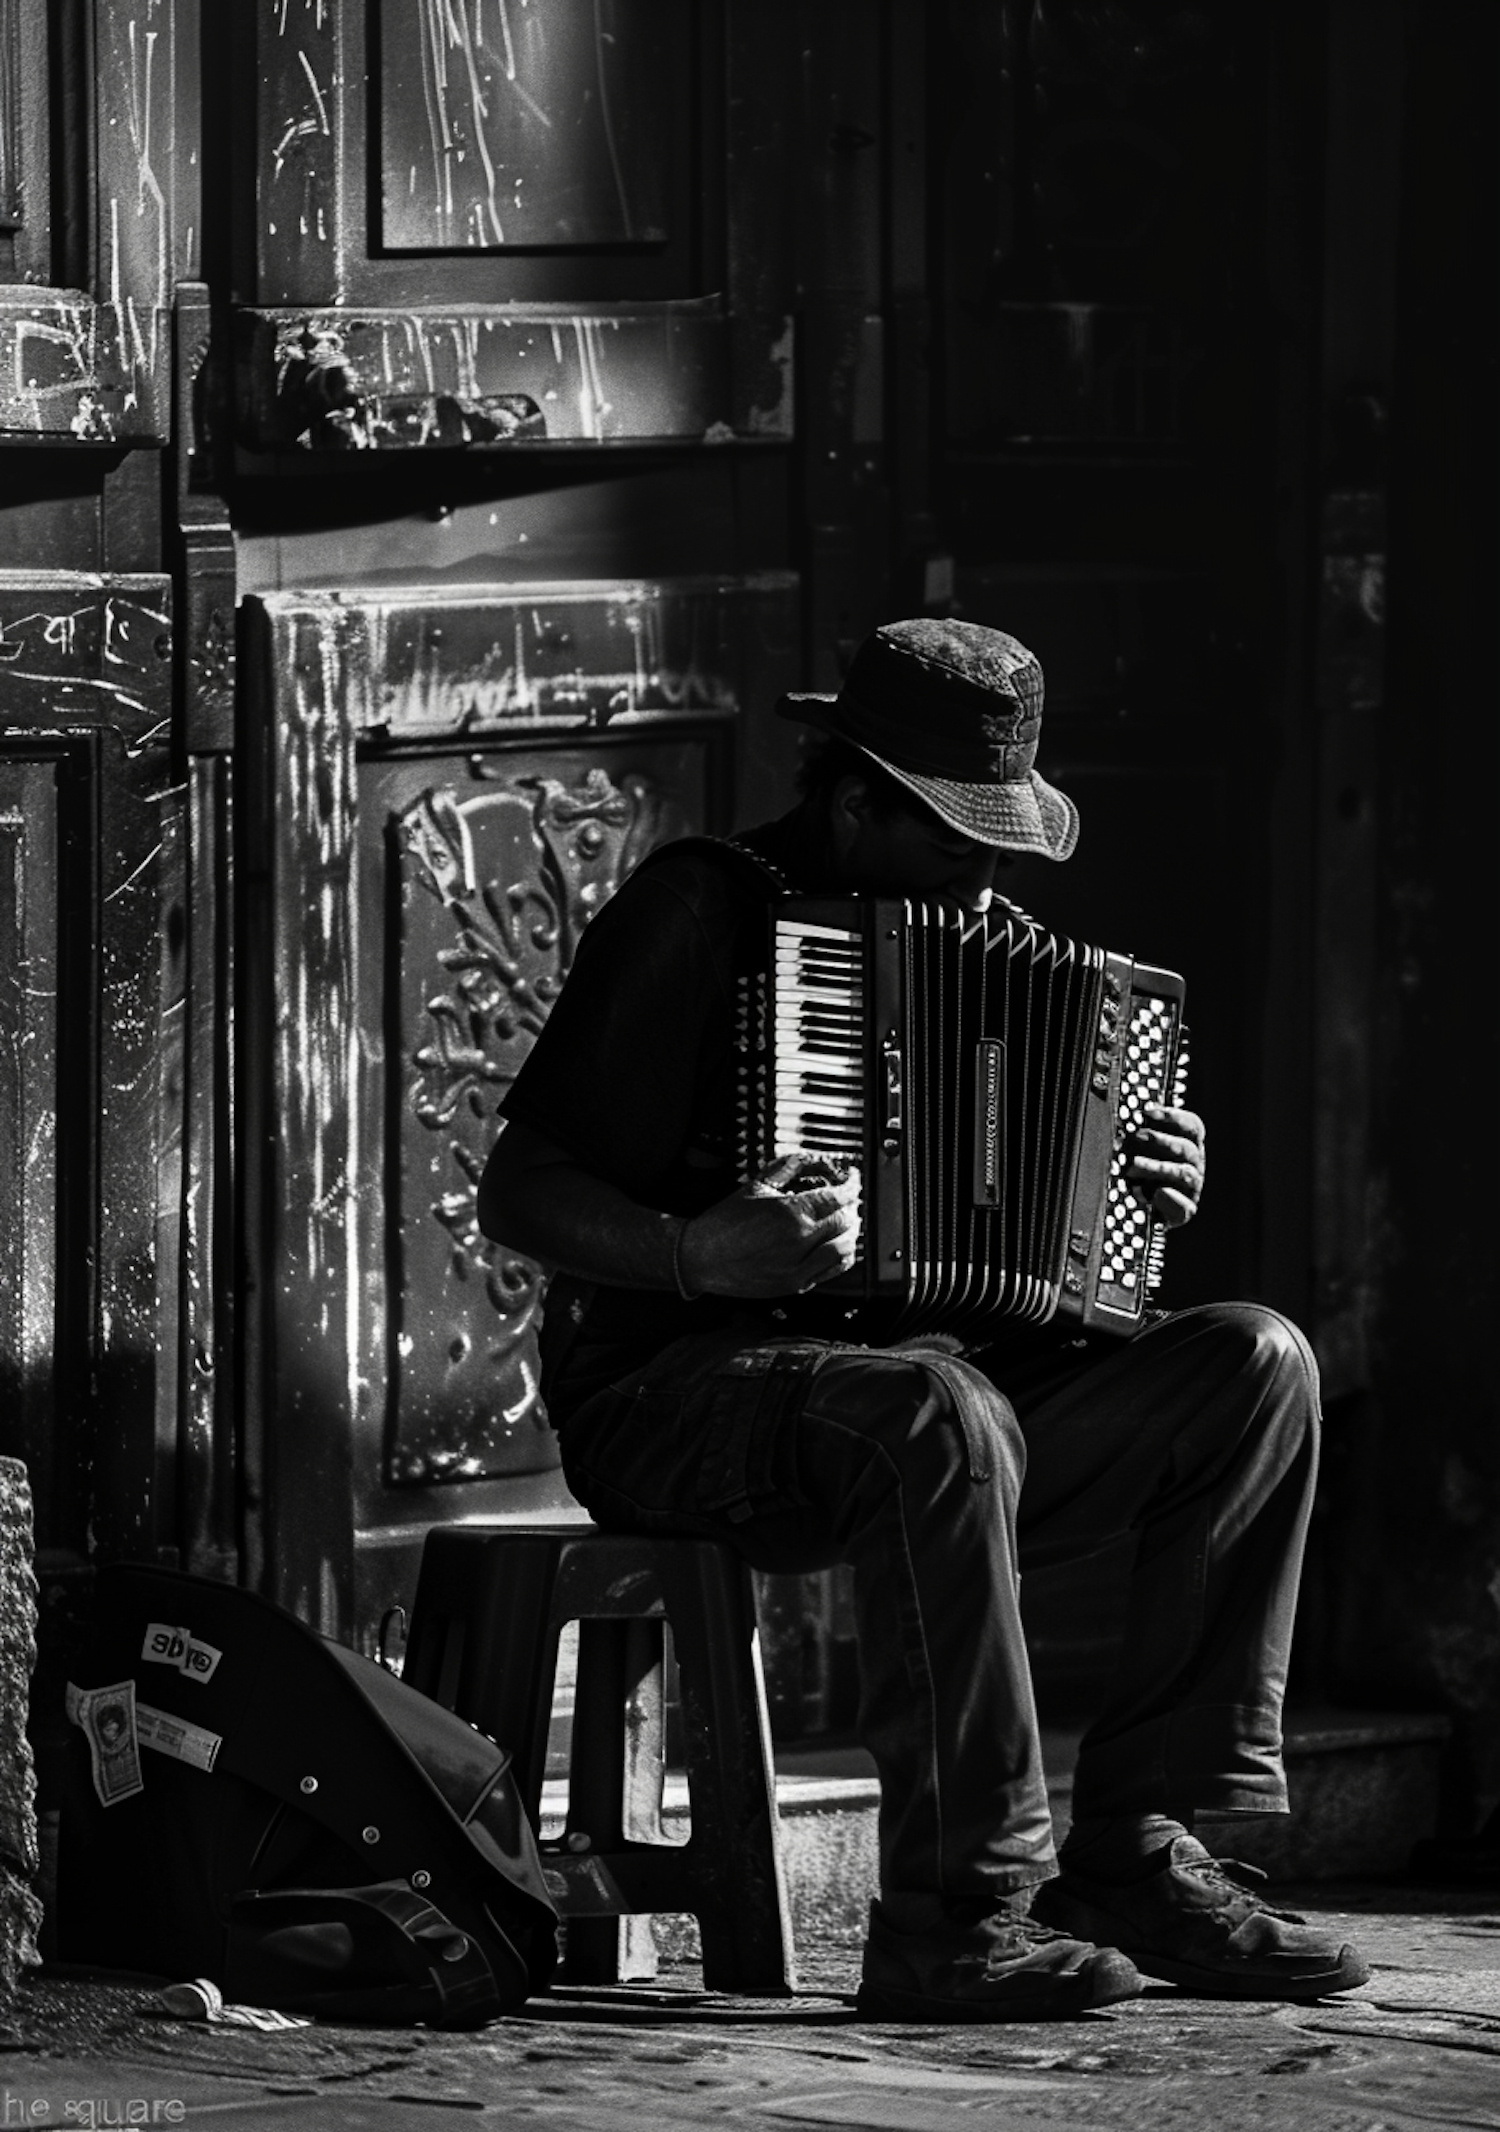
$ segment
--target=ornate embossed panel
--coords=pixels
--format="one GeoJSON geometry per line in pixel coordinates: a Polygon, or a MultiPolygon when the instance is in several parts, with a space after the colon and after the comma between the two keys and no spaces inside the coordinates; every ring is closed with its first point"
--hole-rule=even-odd
{"type": "Polygon", "coordinates": [[[304,1616],[367,1638],[385,1604],[408,1595],[422,1533],[433,1522],[558,1504],[557,1449],[537,1397],[535,1269],[478,1235],[473,1198],[502,1096],[566,976],[582,929],[632,865],[660,838],[727,823],[741,705],[791,683],[793,578],[395,592],[278,594],[248,601],[243,665],[254,694],[244,748],[243,1015],[248,1344],[247,1478],[252,1501],[265,1504],[264,1560],[251,1571],[304,1616]]]}
{"type": "Polygon", "coordinates": [[[388,942],[399,1008],[400,1056],[390,1058],[397,1174],[393,1178],[392,1394],[388,1419],[387,1477],[397,1486],[532,1470],[552,1457],[537,1393],[534,1335],[540,1284],[530,1263],[481,1237],[475,1221],[475,1186],[497,1129],[495,1110],[560,990],[585,923],[647,849],[704,818],[704,744],[697,741],[609,749],[597,757],[576,751],[376,766],[361,783],[362,813],[370,839],[383,832],[388,898],[399,899],[399,920],[388,942]]]}

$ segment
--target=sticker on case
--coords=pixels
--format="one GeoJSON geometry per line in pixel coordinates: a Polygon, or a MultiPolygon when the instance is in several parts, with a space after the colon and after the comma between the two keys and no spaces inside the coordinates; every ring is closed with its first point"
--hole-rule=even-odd
{"type": "Polygon", "coordinates": [[[66,1715],[83,1730],[89,1743],[94,1787],[102,1805],[107,1808],[143,1791],[133,1679],[121,1683],[83,1691],[69,1681],[66,1692],[66,1715]]]}
{"type": "Polygon", "coordinates": [[[223,1737],[146,1703],[136,1703],[136,1715],[139,1741],[141,1745],[205,1771],[212,1771],[223,1737]]]}
{"type": "Polygon", "coordinates": [[[200,1684],[206,1684],[213,1676],[222,1655],[219,1649],[203,1641],[194,1639],[190,1631],[183,1627],[153,1622],[147,1625],[141,1655],[144,1661],[172,1666],[186,1677],[200,1684]]]}

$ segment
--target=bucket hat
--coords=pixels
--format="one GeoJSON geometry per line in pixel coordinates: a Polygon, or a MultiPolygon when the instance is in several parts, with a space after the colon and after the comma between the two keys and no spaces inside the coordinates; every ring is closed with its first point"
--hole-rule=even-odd
{"type": "Polygon", "coordinates": [[[838,694],[792,692],[779,698],[777,714],[816,726],[855,747],[908,787],[947,824],[977,841],[1063,860],[1072,853],[1080,824],[1076,805],[1033,768],[1043,708],[1043,674],[1035,655],[1006,632],[959,619],[916,618],[883,625],[860,643],[838,694]]]}

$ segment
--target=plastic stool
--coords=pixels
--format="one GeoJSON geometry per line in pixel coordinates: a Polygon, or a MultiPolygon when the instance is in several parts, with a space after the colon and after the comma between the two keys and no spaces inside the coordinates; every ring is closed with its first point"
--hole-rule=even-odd
{"type": "Polygon", "coordinates": [[[654,1942],[632,1918],[685,1911],[699,1920],[705,1988],[758,1995],[789,1993],[796,1984],[776,1810],[766,1703],[749,1574],[731,1550],[709,1541],[610,1534],[576,1522],[436,1528],[425,1543],[403,1670],[406,1680],[510,1749],[526,1809],[538,1823],[560,1631],[570,1620],[580,1623],[567,1826],[560,1846],[545,1853],[549,1887],[567,1926],[563,1978],[575,1982],[611,1982],[654,1974],[654,1942]],[[666,1839],[661,1818],[664,1766],[664,1619],[671,1623],[681,1685],[691,1830],[686,1844],[666,1839]]]}

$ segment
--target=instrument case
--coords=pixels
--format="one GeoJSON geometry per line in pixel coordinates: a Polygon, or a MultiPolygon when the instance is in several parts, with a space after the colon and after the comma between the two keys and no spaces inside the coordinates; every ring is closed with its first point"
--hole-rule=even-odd
{"type": "Polygon", "coordinates": [[[336,2018],[460,2027],[480,2024],[546,1988],[555,1960],[555,1920],[534,1841],[504,1750],[379,1665],[315,1633],[282,1608],[245,1591],[151,1566],[109,1565],[98,1571],[96,1632],[68,1687],[77,1761],[60,1828],[57,1954],[68,1961],[214,1981],[228,1998],[336,2018]]]}

